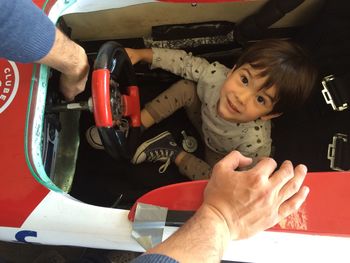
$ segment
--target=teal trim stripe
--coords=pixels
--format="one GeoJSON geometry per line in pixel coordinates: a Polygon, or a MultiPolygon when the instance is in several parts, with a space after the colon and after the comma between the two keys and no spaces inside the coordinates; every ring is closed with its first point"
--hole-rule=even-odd
{"type": "MultiPolygon", "coordinates": [[[[32,75],[32,78],[30,86],[30,90],[27,109],[25,129],[24,144],[25,158],[29,169],[31,173],[38,182],[44,185],[51,190],[58,192],[64,192],[55,185],[47,175],[43,166],[41,157],[36,156],[31,156],[34,164],[36,168],[33,167],[29,157],[28,142],[29,119],[31,112],[31,106],[33,98],[33,92],[35,81],[35,76],[39,66],[39,74],[38,93],[44,89],[45,89],[45,98],[46,94],[48,80],[48,76],[49,70],[47,66],[34,64],[32,75]]],[[[57,3],[62,2],[63,4],[62,8],[57,11],[61,14],[78,0],[59,0],[55,2],[57,3]]],[[[50,0],[46,0],[41,10],[45,10],[50,0]]],[[[35,150],[40,152],[42,145],[35,145],[32,147],[40,147],[40,149],[35,150]]],[[[41,127],[43,127],[44,117],[42,119],[41,127]]],[[[42,114],[44,116],[44,106],[42,114]]],[[[58,21],[52,21],[55,23],[58,21]]],[[[40,130],[40,134],[42,133],[40,130]]]]}

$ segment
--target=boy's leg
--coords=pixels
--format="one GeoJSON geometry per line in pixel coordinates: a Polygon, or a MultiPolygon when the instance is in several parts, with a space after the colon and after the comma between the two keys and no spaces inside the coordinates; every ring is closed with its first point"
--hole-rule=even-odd
{"type": "Polygon", "coordinates": [[[183,107],[187,108],[190,107],[196,95],[196,89],[195,84],[191,81],[185,80],[181,80],[172,85],[168,89],[163,92],[150,102],[146,104],[144,108],[141,112],[141,122],[144,127],[148,128],[154,124],[154,123],[158,123],[172,114],[179,109],[183,107]]]}
{"type": "Polygon", "coordinates": [[[166,131],[146,141],[139,146],[136,151],[131,161],[134,164],[139,164],[145,162],[162,162],[165,163],[159,167],[159,173],[164,173],[170,164],[170,163],[175,162],[175,160],[182,150],[176,143],[172,136],[170,132],[166,131]]]}
{"type": "Polygon", "coordinates": [[[141,144],[138,148],[131,162],[135,164],[139,164],[145,162],[155,162],[159,161],[165,163],[159,167],[159,173],[164,173],[169,165],[173,162],[178,166],[180,173],[186,176],[192,180],[208,179],[211,171],[211,167],[206,163],[193,155],[188,153],[184,151],[177,145],[169,131],[166,131],[141,144]]]}
{"type": "MultiPolygon", "coordinates": [[[[177,146],[169,132],[165,132],[140,145],[135,154],[131,162],[137,164],[146,161],[152,162],[161,161],[165,163],[160,167],[159,172],[163,173],[172,161],[178,166],[180,173],[192,180],[208,179],[211,172],[211,167],[206,163],[193,155],[186,152],[177,146]]],[[[182,80],[177,82],[145,106],[141,113],[141,121],[144,127],[147,128],[163,120],[180,108],[184,107],[190,120],[197,130],[201,133],[201,104],[196,91],[196,86],[194,82],[186,80],[182,80]]]]}
{"type": "Polygon", "coordinates": [[[192,180],[200,180],[209,179],[210,177],[211,172],[211,168],[207,163],[193,155],[184,151],[179,154],[177,159],[175,160],[175,164],[178,166],[180,173],[192,180]]]}

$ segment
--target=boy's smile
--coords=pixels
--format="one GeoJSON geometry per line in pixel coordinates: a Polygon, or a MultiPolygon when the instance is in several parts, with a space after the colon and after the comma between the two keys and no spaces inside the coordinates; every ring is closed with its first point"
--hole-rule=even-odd
{"type": "Polygon", "coordinates": [[[278,114],[269,114],[273,109],[273,107],[277,100],[276,87],[274,86],[262,89],[267,77],[260,77],[259,74],[262,70],[257,70],[253,68],[248,64],[241,65],[241,67],[230,72],[220,91],[220,97],[217,108],[219,116],[228,121],[240,123],[252,121],[260,118],[264,120],[267,120],[277,116],[278,114]]]}

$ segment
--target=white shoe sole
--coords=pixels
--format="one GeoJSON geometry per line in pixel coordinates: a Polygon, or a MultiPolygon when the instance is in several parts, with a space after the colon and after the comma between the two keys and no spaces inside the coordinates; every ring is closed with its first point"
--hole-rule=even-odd
{"type": "Polygon", "coordinates": [[[97,129],[95,126],[91,126],[86,132],[86,138],[89,145],[95,149],[102,150],[104,150],[104,147],[101,140],[97,129]]]}

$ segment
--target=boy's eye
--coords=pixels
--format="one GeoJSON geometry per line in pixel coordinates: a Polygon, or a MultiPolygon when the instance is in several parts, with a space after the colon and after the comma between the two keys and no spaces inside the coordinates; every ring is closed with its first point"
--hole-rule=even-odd
{"type": "Polygon", "coordinates": [[[247,77],[243,76],[241,76],[241,82],[246,86],[248,86],[248,82],[249,82],[247,77]]]}
{"type": "Polygon", "coordinates": [[[260,104],[265,104],[265,100],[264,97],[260,96],[257,96],[257,102],[260,104]]]}

